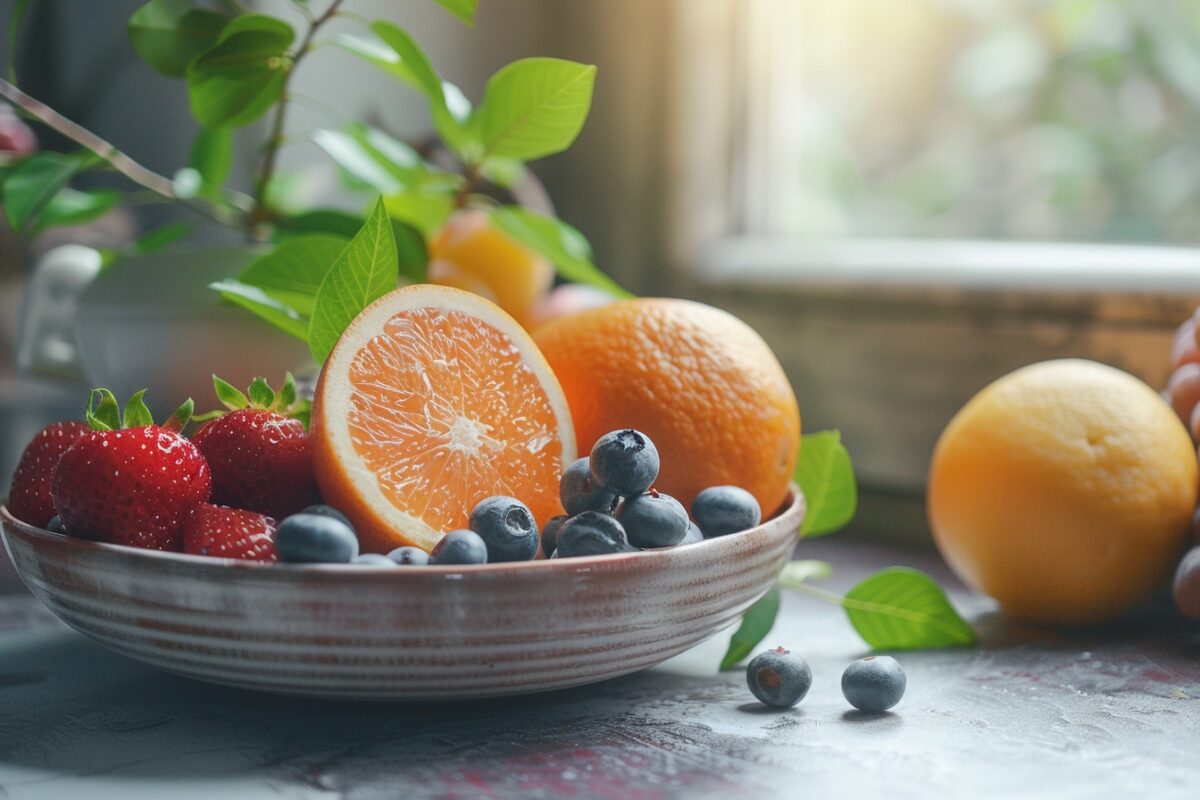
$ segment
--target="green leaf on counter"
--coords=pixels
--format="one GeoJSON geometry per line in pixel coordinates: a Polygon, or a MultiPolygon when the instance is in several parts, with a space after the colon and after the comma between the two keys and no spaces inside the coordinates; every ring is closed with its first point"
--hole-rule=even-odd
{"type": "Polygon", "coordinates": [[[436,0],[436,2],[455,16],[468,26],[472,26],[474,22],[474,18],[477,8],[478,0],[436,0]]]}
{"type": "Polygon", "coordinates": [[[220,197],[222,188],[231,170],[233,159],[232,129],[228,128],[202,128],[193,143],[190,155],[189,165],[198,172],[202,180],[199,195],[215,200],[220,197]]]}
{"type": "Polygon", "coordinates": [[[230,18],[218,13],[197,7],[186,0],[151,0],[133,13],[127,24],[127,31],[135,50],[143,61],[158,72],[174,77],[183,77],[191,60],[214,45],[230,18]]]}
{"type": "Polygon", "coordinates": [[[225,26],[216,45],[196,57],[187,67],[187,85],[193,116],[206,128],[238,127],[254,122],[279,99],[291,65],[287,50],[294,40],[294,29],[280,20],[263,14],[250,14],[237,17],[225,26]]]}
{"type": "Polygon", "coordinates": [[[778,585],[772,585],[768,592],[747,610],[743,617],[740,625],[733,635],[726,653],[721,662],[720,669],[729,669],[743,660],[767,635],[773,627],[780,605],[780,593],[778,585]]]}
{"type": "Polygon", "coordinates": [[[5,214],[14,230],[20,231],[38,214],[43,210],[81,167],[81,160],[74,156],[48,151],[42,151],[24,159],[7,174],[2,185],[2,193],[5,214]]]}
{"type": "Polygon", "coordinates": [[[974,644],[976,632],[953,608],[941,587],[929,576],[917,570],[904,567],[889,567],[864,580],[846,594],[841,603],[852,625],[863,639],[874,648],[891,650],[952,647],[974,644]]]}
{"type": "Polygon", "coordinates": [[[597,67],[554,58],[526,58],[509,64],[492,76],[486,87],[483,101],[471,121],[471,126],[477,133],[482,149],[482,161],[495,157],[529,160],[561,152],[571,145],[581,130],[590,108],[597,67]]]}
{"type": "Polygon", "coordinates": [[[118,191],[111,189],[77,190],[65,186],[55,194],[37,216],[37,225],[39,229],[57,226],[77,225],[94,219],[106,213],[119,203],[121,195],[118,191]]]}
{"type": "Polygon", "coordinates": [[[608,292],[617,297],[628,297],[633,296],[601,271],[591,260],[591,249],[585,237],[576,229],[560,220],[542,215],[519,206],[501,206],[491,210],[491,219],[495,225],[517,241],[539,253],[552,262],[560,275],[569,281],[590,285],[608,292]]]}
{"type": "Polygon", "coordinates": [[[804,435],[801,441],[800,453],[794,476],[804,495],[806,502],[806,513],[800,528],[801,538],[821,536],[839,530],[853,519],[857,506],[857,487],[850,457],[841,441],[839,430],[830,430],[804,435]]]}
{"type": "Polygon", "coordinates": [[[324,361],[349,323],[371,303],[397,286],[399,275],[397,247],[392,225],[381,199],[375,205],[363,226],[337,259],[323,280],[316,296],[308,334],[310,351],[318,364],[324,361]]]}

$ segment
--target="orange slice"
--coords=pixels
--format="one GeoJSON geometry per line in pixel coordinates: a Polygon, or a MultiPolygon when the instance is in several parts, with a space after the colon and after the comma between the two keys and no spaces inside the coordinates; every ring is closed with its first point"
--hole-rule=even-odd
{"type": "Polygon", "coordinates": [[[511,495],[527,503],[540,524],[561,512],[557,485],[564,466],[576,457],[573,427],[565,397],[548,363],[519,324],[495,304],[463,290],[419,284],[394,291],[374,302],[348,326],[325,363],[315,394],[312,416],[314,467],[323,498],[353,519],[364,552],[384,552],[407,543],[429,550],[446,531],[466,526],[469,513],[477,502],[492,495],[511,495]]]}

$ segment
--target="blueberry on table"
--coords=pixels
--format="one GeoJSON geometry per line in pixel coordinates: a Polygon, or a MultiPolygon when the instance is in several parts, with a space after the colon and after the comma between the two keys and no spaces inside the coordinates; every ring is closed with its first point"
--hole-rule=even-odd
{"type": "Polygon", "coordinates": [[[396,563],[386,556],[374,553],[369,553],[356,556],[351,563],[356,565],[377,566],[382,566],[392,568],[397,567],[396,563]]]}
{"type": "Polygon", "coordinates": [[[697,525],[693,522],[689,520],[688,526],[688,530],[684,537],[678,544],[681,545],[693,544],[704,540],[703,534],[697,525]]]}
{"type": "Polygon", "coordinates": [[[742,531],[757,526],[761,520],[761,509],[755,497],[744,489],[734,486],[714,486],[702,490],[693,500],[691,510],[692,517],[696,522],[706,538],[721,536],[742,531]]]}
{"type": "Polygon", "coordinates": [[[1200,619],[1200,545],[1190,550],[1185,556],[1179,565],[1174,578],[1173,591],[1174,600],[1180,612],[1189,617],[1200,619]]]}
{"type": "Polygon", "coordinates": [[[568,515],[574,515],[589,511],[611,513],[618,497],[612,492],[600,487],[592,476],[589,457],[584,457],[576,460],[566,468],[560,482],[560,500],[568,515]]]}
{"type": "Polygon", "coordinates": [[[460,529],[451,531],[442,537],[430,552],[430,563],[436,565],[461,565],[484,564],[488,562],[488,549],[483,539],[472,530],[460,529]]]}
{"type": "Polygon", "coordinates": [[[46,524],[45,530],[51,532],[66,535],[66,530],[59,515],[54,515],[46,524]]]}
{"type": "Polygon", "coordinates": [[[394,564],[405,566],[424,566],[429,564],[430,560],[429,554],[420,548],[409,546],[402,546],[391,551],[386,555],[394,564]]]}
{"type": "Polygon", "coordinates": [[[543,554],[549,558],[556,548],[560,530],[562,526],[568,518],[566,515],[558,515],[548,520],[542,530],[540,540],[543,554]]]}
{"type": "Polygon", "coordinates": [[[589,511],[570,518],[560,527],[555,555],[560,558],[567,557],[601,555],[625,552],[631,550],[626,533],[620,522],[610,515],[589,511]]]}
{"type": "Polygon", "coordinates": [[[645,493],[657,478],[660,468],[660,459],[655,444],[644,434],[632,428],[609,432],[597,440],[590,454],[590,467],[593,479],[602,487],[622,497],[629,497],[645,493]]]}
{"type": "Polygon", "coordinates": [[[686,537],[690,523],[687,512],[679,502],[669,495],[652,490],[647,493],[627,498],[618,509],[616,516],[624,527],[630,544],[642,548],[655,548],[675,546],[686,537]]]}
{"type": "Polygon", "coordinates": [[[538,526],[532,513],[526,505],[515,498],[507,496],[496,496],[485,499],[477,504],[470,514],[468,525],[485,543],[487,550],[487,562],[492,563],[531,560],[536,556],[539,539],[538,526]]]}
{"type": "Polygon", "coordinates": [[[359,544],[352,528],[335,517],[309,513],[300,513],[284,518],[275,533],[275,541],[277,553],[281,561],[295,563],[350,563],[359,553],[359,544]]]}
{"type": "Polygon", "coordinates": [[[842,690],[845,697],[850,704],[861,711],[869,713],[881,713],[895,706],[903,696],[906,688],[906,675],[903,669],[895,659],[888,656],[870,656],[849,664],[842,675],[842,690]]]}
{"type": "Polygon", "coordinates": [[[342,522],[354,532],[355,528],[351,520],[341,511],[331,506],[324,504],[314,504],[303,509],[300,513],[311,514],[333,518],[342,522]]]}
{"type": "Polygon", "coordinates": [[[801,701],[810,689],[812,682],[811,669],[804,658],[782,647],[760,653],[747,666],[746,678],[749,689],[759,701],[768,706],[782,709],[791,708],[801,701]]]}

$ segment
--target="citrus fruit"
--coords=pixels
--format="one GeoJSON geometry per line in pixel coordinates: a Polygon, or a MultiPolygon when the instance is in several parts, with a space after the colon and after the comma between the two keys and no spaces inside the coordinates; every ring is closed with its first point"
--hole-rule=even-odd
{"type": "Polygon", "coordinates": [[[570,405],[579,449],[586,454],[601,435],[617,429],[634,428],[650,437],[660,451],[661,471],[654,486],[688,506],[699,491],[714,485],[738,485],[752,493],[768,516],[784,502],[798,453],[801,424],[796,398],[783,370],[766,343],[749,326],[723,310],[685,300],[644,298],[616,302],[559,319],[535,331],[535,339],[558,377],[570,405]]]}
{"type": "Polygon", "coordinates": [[[407,544],[430,550],[444,532],[466,527],[471,509],[484,498],[502,494],[521,498],[540,522],[560,513],[557,484],[564,465],[576,457],[569,407],[550,368],[524,330],[497,306],[473,294],[445,287],[418,285],[396,290],[373,303],[348,326],[324,364],[314,399],[312,421],[314,469],[324,499],[352,518],[365,552],[385,552],[407,544]]]}
{"type": "Polygon", "coordinates": [[[954,417],[938,441],[933,458],[928,491],[928,512],[935,540],[951,567],[968,583],[996,599],[1007,613],[1034,621],[1061,624],[1090,624],[1116,618],[1143,601],[1167,580],[1186,544],[1197,496],[1198,462],[1188,433],[1169,405],[1139,379],[1114,368],[1085,360],[1055,360],[1021,368],[984,388],[954,417]]]}
{"type": "Polygon", "coordinates": [[[526,327],[531,323],[534,309],[551,288],[554,272],[552,263],[513,239],[492,224],[485,211],[471,209],[456,212],[430,242],[428,273],[430,283],[458,288],[478,294],[496,303],[526,327]]]}

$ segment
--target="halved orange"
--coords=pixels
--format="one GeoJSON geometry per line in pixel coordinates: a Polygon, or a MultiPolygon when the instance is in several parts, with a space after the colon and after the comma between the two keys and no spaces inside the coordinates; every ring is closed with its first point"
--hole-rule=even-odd
{"type": "Polygon", "coordinates": [[[324,364],[311,410],[314,468],[323,497],[353,520],[364,552],[384,552],[407,543],[429,550],[446,531],[466,526],[470,511],[478,501],[493,495],[511,495],[527,503],[540,524],[561,512],[557,485],[564,466],[576,457],[573,427],[565,397],[549,365],[521,326],[498,306],[471,293],[446,287],[416,285],[394,291],[374,302],[348,326],[324,364]]]}

